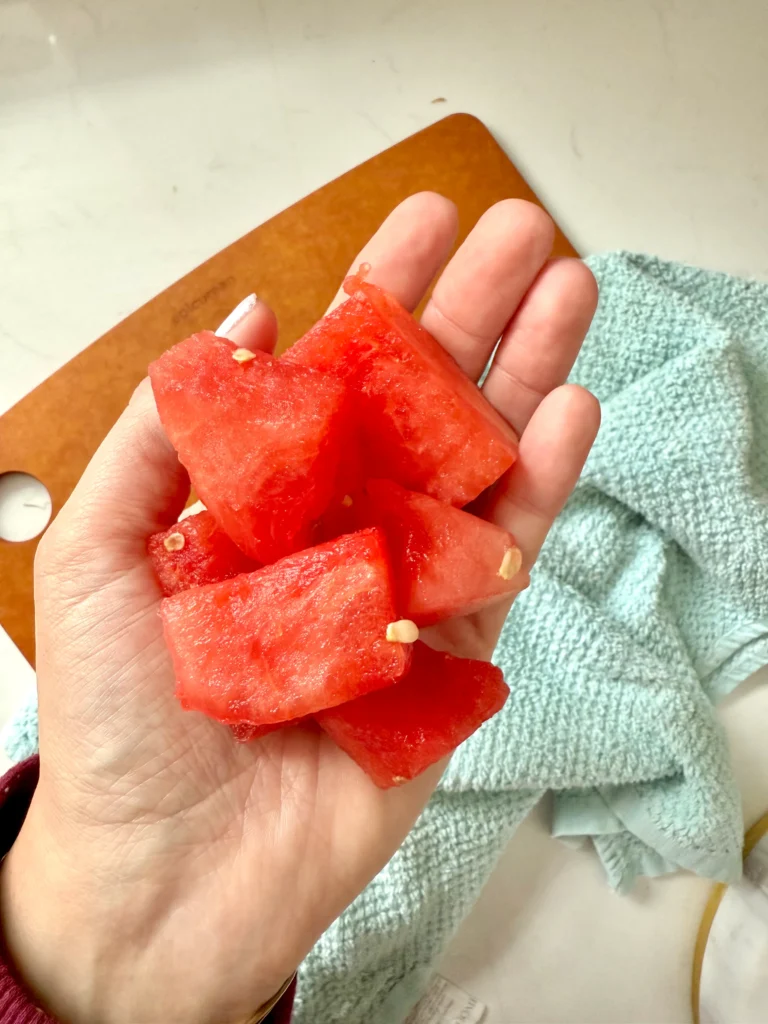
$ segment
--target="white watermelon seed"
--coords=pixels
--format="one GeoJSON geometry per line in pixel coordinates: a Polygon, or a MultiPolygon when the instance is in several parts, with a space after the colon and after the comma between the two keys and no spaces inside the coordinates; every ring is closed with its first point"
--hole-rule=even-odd
{"type": "Polygon", "coordinates": [[[388,624],[386,631],[386,639],[391,642],[406,643],[414,643],[419,637],[419,630],[415,622],[407,619],[403,619],[388,624]]]}
{"type": "Polygon", "coordinates": [[[501,565],[498,571],[498,575],[505,580],[511,580],[519,571],[522,564],[522,556],[520,550],[515,547],[507,550],[503,557],[501,565]]]}

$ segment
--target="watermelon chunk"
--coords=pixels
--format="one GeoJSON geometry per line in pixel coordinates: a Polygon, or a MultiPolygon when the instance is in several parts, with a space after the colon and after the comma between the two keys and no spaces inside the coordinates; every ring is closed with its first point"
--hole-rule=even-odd
{"type": "Polygon", "coordinates": [[[398,613],[424,626],[455,616],[469,614],[515,591],[517,587],[516,575],[521,565],[521,555],[512,534],[500,527],[426,495],[408,491],[391,481],[369,480],[362,491],[338,504],[334,515],[327,514],[323,522],[329,536],[377,525],[384,531],[393,569],[398,613]]]}
{"type": "Polygon", "coordinates": [[[369,476],[391,479],[412,490],[427,493],[441,501],[461,507],[476,497],[515,463],[518,441],[512,430],[442,347],[392,296],[357,276],[348,278],[344,286],[351,298],[323,318],[282,356],[283,361],[339,375],[355,392],[364,463],[369,476]]]}
{"type": "Polygon", "coordinates": [[[336,489],[344,438],[352,429],[343,385],[338,379],[258,353],[249,353],[208,332],[197,334],[175,346],[150,365],[149,371],[161,421],[201,499],[227,534],[251,558],[266,565],[309,544],[313,521],[323,512],[336,489]]]}
{"type": "Polygon", "coordinates": [[[486,662],[458,658],[431,649],[421,642],[414,644],[412,665],[407,676],[393,685],[316,715],[318,725],[382,788],[389,788],[410,780],[447,755],[504,705],[509,692],[500,669],[486,662]]]}
{"type": "Polygon", "coordinates": [[[400,678],[408,669],[411,646],[386,640],[387,625],[396,620],[389,567],[382,532],[371,528],[289,556],[255,572],[165,598],[160,605],[165,635],[174,664],[178,697],[184,707],[199,710],[227,724],[271,725],[306,715],[351,699],[400,678]]]}
{"type": "Polygon", "coordinates": [[[187,589],[221,581],[245,572],[255,571],[260,566],[244,554],[220,528],[211,513],[204,511],[188,517],[167,530],[152,535],[148,542],[148,552],[164,596],[169,596],[187,589]]]}

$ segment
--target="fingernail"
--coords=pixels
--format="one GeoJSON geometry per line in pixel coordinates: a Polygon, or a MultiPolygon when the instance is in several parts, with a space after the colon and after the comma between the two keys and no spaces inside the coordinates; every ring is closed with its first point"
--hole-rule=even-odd
{"type": "Polygon", "coordinates": [[[207,510],[203,502],[199,500],[183,510],[178,519],[179,522],[191,516],[207,510]]]}
{"type": "Polygon", "coordinates": [[[230,331],[239,323],[254,309],[257,302],[257,296],[254,294],[250,294],[238,304],[235,308],[225,319],[217,329],[215,333],[220,336],[225,336],[230,331]]]}

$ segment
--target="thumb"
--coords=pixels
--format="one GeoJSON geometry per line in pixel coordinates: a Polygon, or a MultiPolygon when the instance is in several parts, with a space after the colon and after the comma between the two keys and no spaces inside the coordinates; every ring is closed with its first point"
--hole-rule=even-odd
{"type": "MultiPolygon", "coordinates": [[[[160,422],[149,380],[145,378],[135,391],[129,404],[95,454],[74,491],[41,542],[48,565],[65,561],[71,570],[74,565],[98,568],[98,575],[129,571],[146,553],[146,541],[151,534],[176,522],[189,494],[189,480],[160,422]]],[[[240,305],[247,307],[245,313],[228,325],[227,334],[240,346],[270,351],[275,345],[276,329],[274,313],[254,298],[240,305]]]]}

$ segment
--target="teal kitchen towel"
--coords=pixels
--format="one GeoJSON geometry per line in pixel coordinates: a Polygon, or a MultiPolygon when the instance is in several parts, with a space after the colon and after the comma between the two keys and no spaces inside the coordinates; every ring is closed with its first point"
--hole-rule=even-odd
{"type": "Polygon", "coordinates": [[[628,889],[638,874],[655,875],[684,867],[723,881],[740,875],[743,828],[739,797],[713,703],[768,660],[768,286],[620,252],[588,261],[600,283],[599,311],[571,378],[594,391],[603,404],[603,426],[576,491],[550,535],[530,584],[509,615],[495,655],[512,689],[506,708],[457,751],[431,804],[398,854],[317,945],[301,973],[296,1023],[400,1024],[422,991],[431,967],[473,903],[513,830],[545,791],[555,790],[555,833],[591,838],[615,888],[628,889]]]}
{"type": "MultiPolygon", "coordinates": [[[[588,261],[600,283],[599,311],[571,378],[591,389],[603,403],[603,425],[578,487],[547,541],[531,582],[507,620],[494,660],[503,668],[512,692],[504,710],[458,750],[438,790],[401,850],[319,942],[302,968],[294,1024],[398,1024],[423,991],[432,965],[469,909],[517,825],[547,790],[555,790],[553,832],[591,839],[614,887],[626,891],[636,878],[684,868],[727,881],[740,874],[743,826],[739,798],[714,703],[768,659],[768,286],[622,252],[588,261]]],[[[11,728],[15,756],[23,756],[35,740],[29,713],[11,728]]]]}

